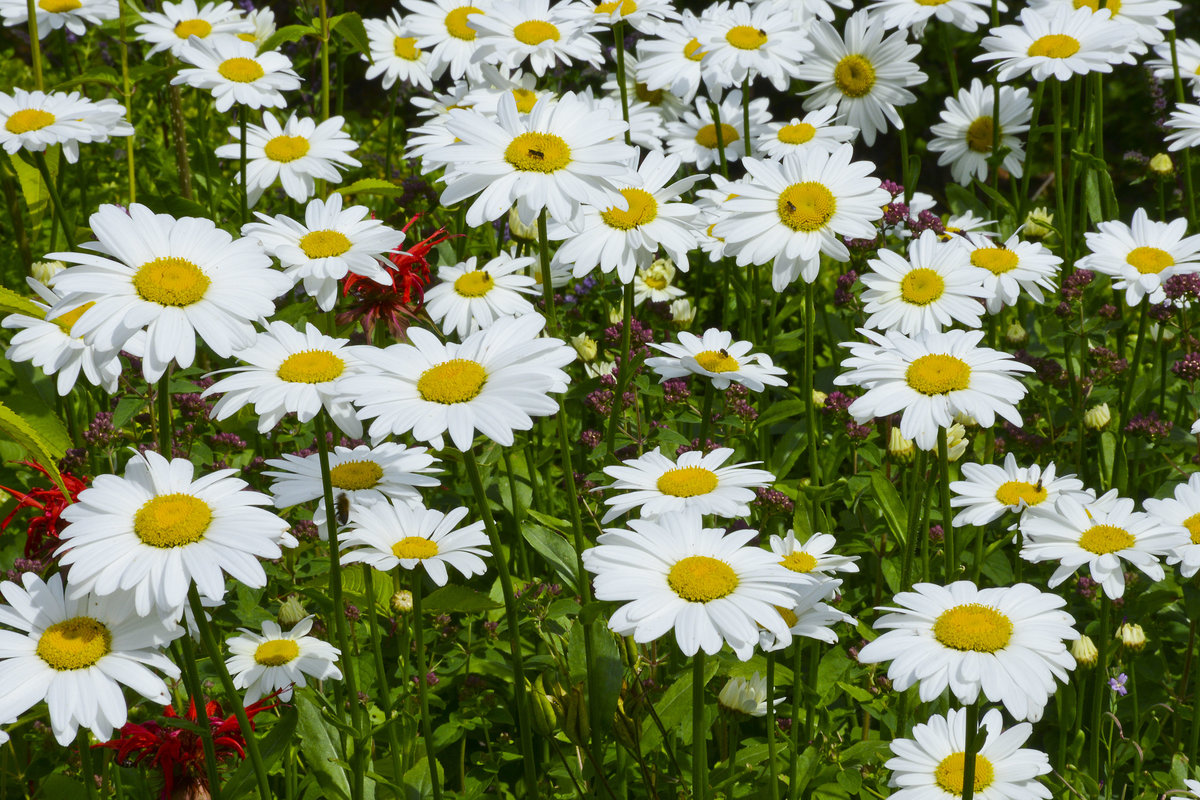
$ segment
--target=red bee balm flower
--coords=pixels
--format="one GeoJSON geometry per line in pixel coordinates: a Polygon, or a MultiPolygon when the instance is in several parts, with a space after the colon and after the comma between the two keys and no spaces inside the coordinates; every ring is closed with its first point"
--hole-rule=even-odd
{"type": "MultiPolygon", "coordinates": [[[[34,508],[40,511],[27,525],[27,537],[24,552],[26,558],[38,559],[52,549],[64,524],[60,524],[60,515],[67,506],[75,502],[80,492],[87,488],[85,480],[62,471],[61,476],[70,497],[64,496],[58,487],[53,485],[47,488],[34,488],[26,493],[0,485],[0,490],[8,493],[18,500],[16,507],[0,522],[0,532],[7,530],[15,515],[23,508],[34,508]]],[[[49,472],[39,464],[29,461],[20,462],[38,471],[49,478],[49,472]]]]}

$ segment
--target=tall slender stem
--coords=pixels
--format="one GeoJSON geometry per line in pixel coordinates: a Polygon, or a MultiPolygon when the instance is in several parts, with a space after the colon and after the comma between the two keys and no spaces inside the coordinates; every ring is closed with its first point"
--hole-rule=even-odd
{"type": "MultiPolygon", "coordinates": [[[[815,284],[805,283],[804,336],[804,355],[802,381],[802,398],[805,405],[806,423],[809,439],[806,447],[808,459],[810,485],[817,488],[821,483],[820,465],[817,452],[818,439],[817,416],[814,396],[815,382],[815,353],[814,349],[815,309],[815,284]]],[[[813,503],[812,524],[817,525],[817,513],[818,502],[814,499],[813,503]]]]}
{"type": "Polygon", "coordinates": [[[980,737],[978,729],[979,707],[981,700],[966,706],[966,714],[965,731],[966,735],[963,767],[962,800],[973,800],[977,755],[980,744],[980,737]]]}
{"type": "Polygon", "coordinates": [[[1101,780],[1100,767],[1101,729],[1104,707],[1108,698],[1105,690],[1108,676],[1108,667],[1110,652],[1110,622],[1112,602],[1106,593],[1101,593],[1099,636],[1095,642],[1098,653],[1095,671],[1096,681],[1088,738],[1089,746],[1089,764],[1091,776],[1097,781],[1101,780]]]}
{"type": "MultiPolygon", "coordinates": [[[[792,689],[791,708],[792,717],[790,737],[788,796],[790,800],[794,800],[798,795],[796,789],[798,782],[801,726],[798,713],[801,708],[801,695],[806,687],[800,678],[803,668],[803,654],[804,650],[801,640],[794,638],[791,646],[792,658],[792,689]]],[[[803,707],[807,710],[807,701],[803,707]]]]}
{"type": "Polygon", "coordinates": [[[728,178],[729,173],[727,159],[725,151],[724,132],[723,130],[719,105],[711,100],[708,103],[714,127],[714,133],[716,144],[717,155],[723,177],[728,178]]]}
{"type": "Polygon", "coordinates": [[[192,179],[187,148],[186,128],[182,108],[182,103],[180,87],[173,84],[168,87],[169,110],[175,153],[176,165],[181,196],[185,199],[193,199],[192,179]]]}
{"type": "Polygon", "coordinates": [[[98,796],[95,781],[95,770],[90,741],[91,737],[90,732],[84,730],[78,737],[78,748],[81,765],[81,776],[85,789],[86,794],[89,800],[95,800],[98,796]]]}
{"type": "MultiPolygon", "coordinates": [[[[363,563],[364,583],[368,600],[368,626],[375,666],[377,703],[388,721],[392,719],[393,707],[387,669],[384,662],[375,601],[374,568],[363,563]]],[[[387,732],[393,775],[404,775],[400,744],[396,724],[387,724],[387,732]]]]}
{"type": "MultiPolygon", "coordinates": [[[[119,50],[122,80],[122,96],[129,122],[133,125],[132,84],[130,78],[128,58],[128,38],[125,14],[127,0],[118,0],[119,20],[119,50]]],[[[126,153],[126,164],[128,180],[128,196],[130,205],[136,202],[136,180],[135,151],[134,144],[135,134],[124,137],[126,153]]]]}
{"type": "Polygon", "coordinates": [[[621,360],[618,366],[617,377],[606,436],[606,444],[610,456],[614,451],[618,424],[623,411],[623,398],[625,390],[632,375],[632,346],[631,341],[632,313],[634,301],[634,289],[632,281],[624,285],[623,316],[623,324],[621,340],[621,360]]]}
{"type": "Polygon", "coordinates": [[[240,149],[240,177],[242,190],[240,196],[240,214],[241,224],[245,225],[248,221],[248,216],[247,149],[248,107],[239,108],[240,149]]]}
{"type": "Polygon", "coordinates": [[[177,655],[182,671],[185,687],[196,710],[196,723],[200,729],[200,736],[205,758],[205,770],[209,785],[209,795],[214,800],[220,800],[221,792],[215,747],[207,714],[206,703],[203,696],[202,685],[198,675],[197,660],[190,633],[178,640],[179,648],[177,655]]]}
{"type": "Polygon", "coordinates": [[[628,88],[626,78],[624,38],[624,20],[618,20],[612,27],[616,57],[617,82],[619,89],[619,95],[623,118],[626,123],[626,128],[624,136],[627,145],[632,145],[632,133],[630,125],[630,120],[628,96],[628,88]]]}
{"type": "Polygon", "coordinates": [[[700,424],[698,444],[698,448],[701,452],[705,452],[711,425],[712,411],[716,390],[711,380],[706,380],[700,415],[700,424]]]}
{"type": "Polygon", "coordinates": [[[169,366],[157,383],[156,399],[159,446],[160,454],[169,460],[172,456],[172,443],[173,425],[171,420],[170,401],[171,397],[170,388],[170,369],[169,366]]]}
{"type": "MultiPolygon", "coordinates": [[[[422,596],[423,590],[420,571],[413,571],[411,588],[413,607],[412,612],[414,637],[416,653],[416,668],[421,719],[420,723],[431,780],[434,800],[441,800],[441,783],[432,734],[428,704],[428,693],[427,666],[424,647],[424,624],[422,606],[422,596]]],[[[496,553],[497,559],[503,561],[502,554],[496,553]]]]}
{"type": "MultiPolygon", "coordinates": [[[[1184,195],[1188,209],[1189,228],[1194,230],[1196,225],[1200,224],[1200,220],[1197,216],[1196,199],[1193,187],[1193,180],[1190,148],[1185,148],[1182,152],[1184,187],[1184,195]]],[[[1169,16],[1171,24],[1166,33],[1170,49],[1173,72],[1173,80],[1175,91],[1175,98],[1177,103],[1184,103],[1186,99],[1177,52],[1177,38],[1174,11],[1170,11],[1169,16]]]]}
{"type": "Polygon", "coordinates": [[[319,5],[321,39],[320,56],[321,78],[321,108],[322,120],[327,120],[330,115],[330,82],[329,59],[329,49],[331,42],[331,33],[328,16],[327,0],[320,0],[319,5]]]}
{"type": "Polygon", "coordinates": [[[708,765],[707,752],[707,730],[705,726],[706,713],[705,702],[705,669],[704,665],[705,655],[701,648],[693,657],[692,717],[693,729],[693,762],[692,767],[693,789],[692,800],[707,800],[708,765]]]}
{"type": "Polygon", "coordinates": [[[946,428],[939,428],[938,439],[938,453],[940,468],[940,487],[941,513],[943,533],[943,545],[945,557],[945,579],[948,583],[954,579],[957,568],[957,560],[955,550],[955,539],[952,518],[949,487],[950,477],[947,436],[946,428]]]}
{"type": "Polygon", "coordinates": [[[750,100],[751,96],[751,81],[749,71],[743,81],[742,92],[742,104],[743,128],[745,157],[750,157],[752,153],[751,128],[750,100]]]}
{"type": "Polygon", "coordinates": [[[29,34],[32,66],[36,90],[44,91],[44,81],[42,69],[42,63],[39,32],[37,22],[37,7],[34,0],[27,0],[27,23],[29,34]]]}
{"type": "MultiPolygon", "coordinates": [[[[778,775],[774,694],[775,690],[775,665],[776,655],[773,651],[766,654],[766,681],[767,713],[766,718],[769,767],[769,779],[768,796],[769,800],[778,800],[778,775]]],[[[730,764],[735,760],[736,752],[730,751],[730,764]]]]}
{"type": "Polygon", "coordinates": [[[75,250],[74,224],[67,219],[65,206],[64,206],[56,183],[49,171],[44,153],[37,151],[32,153],[37,168],[43,180],[46,185],[52,201],[54,215],[57,220],[64,235],[69,250],[75,250]]]}

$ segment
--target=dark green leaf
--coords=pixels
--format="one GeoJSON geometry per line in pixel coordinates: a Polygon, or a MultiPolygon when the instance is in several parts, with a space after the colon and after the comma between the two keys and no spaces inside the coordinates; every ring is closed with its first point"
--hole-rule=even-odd
{"type": "Polygon", "coordinates": [[[495,602],[483,594],[461,585],[451,583],[434,591],[424,598],[424,609],[431,613],[477,613],[501,607],[501,604],[495,602]]]}

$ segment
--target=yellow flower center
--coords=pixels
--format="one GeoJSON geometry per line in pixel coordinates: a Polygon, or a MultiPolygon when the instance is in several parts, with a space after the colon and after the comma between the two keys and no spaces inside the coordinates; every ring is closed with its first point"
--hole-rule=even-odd
{"type": "Polygon", "coordinates": [[[995,652],[1006,647],[1012,637],[1014,626],[1009,618],[994,608],[977,603],[969,603],[952,607],[938,616],[933,627],[934,637],[946,647],[960,651],[995,652]]]}
{"type": "Polygon", "coordinates": [[[654,90],[650,90],[645,83],[635,83],[635,96],[641,101],[657,107],[662,104],[664,99],[664,90],[660,89],[654,90]]]}
{"type": "Polygon", "coordinates": [[[155,497],[145,503],[135,514],[133,527],[135,535],[144,543],[152,547],[165,548],[181,547],[195,543],[202,539],[212,520],[212,511],[208,504],[196,497],[185,493],[173,493],[155,497]]]}
{"type": "Polygon", "coordinates": [[[946,394],[952,391],[966,390],[970,383],[971,368],[967,363],[956,357],[942,354],[930,354],[916,358],[906,371],[906,383],[916,391],[929,396],[946,394]]]}
{"type": "Polygon", "coordinates": [[[708,350],[696,354],[695,359],[698,365],[703,369],[709,372],[720,373],[735,371],[740,368],[739,362],[723,349],[716,351],[708,350]]]}
{"type": "Polygon", "coordinates": [[[975,119],[968,128],[966,136],[967,145],[973,151],[981,153],[987,153],[991,152],[995,130],[994,125],[994,118],[990,116],[982,116],[975,119]]]}
{"type": "Polygon", "coordinates": [[[219,74],[228,80],[239,83],[251,83],[262,78],[265,73],[261,65],[253,59],[244,57],[236,57],[223,61],[218,68],[219,74]]]}
{"type": "Polygon", "coordinates": [[[665,276],[658,274],[648,275],[643,279],[645,284],[652,289],[659,290],[665,289],[668,285],[668,281],[665,276]]]}
{"type": "Polygon", "coordinates": [[[490,292],[494,285],[494,280],[488,271],[478,269],[466,273],[455,281],[454,289],[457,294],[464,297],[473,298],[484,296],[490,292]]]}
{"type": "Polygon", "coordinates": [[[368,460],[344,462],[331,468],[330,473],[332,487],[348,491],[354,491],[370,489],[375,487],[383,476],[384,472],[382,468],[378,463],[368,460]]]}
{"type": "Polygon", "coordinates": [[[849,98],[860,98],[870,93],[876,81],[876,72],[871,62],[861,55],[852,54],[844,57],[837,64],[834,71],[834,81],[840,91],[849,98]]]}
{"type": "Polygon", "coordinates": [[[49,13],[63,13],[83,7],[80,0],[38,0],[38,7],[49,13]]]}
{"type": "Polygon", "coordinates": [[[194,263],[186,259],[174,257],[160,257],[141,266],[133,276],[132,283],[139,296],[144,300],[165,306],[184,307],[202,300],[212,280],[194,263]]]}
{"type": "Polygon", "coordinates": [[[619,13],[623,16],[629,15],[635,12],[638,7],[635,0],[611,0],[608,2],[602,2],[597,5],[594,13],[610,13],[619,9],[619,13]]]}
{"type": "Polygon", "coordinates": [[[520,42],[530,46],[536,46],[548,40],[558,41],[560,37],[557,27],[549,22],[538,20],[529,20],[520,23],[513,28],[514,37],[520,42]]]}
{"type": "Polygon", "coordinates": [[[39,637],[36,653],[48,666],[57,671],[68,671],[88,668],[94,665],[111,651],[112,634],[106,625],[90,617],[78,616],[50,625],[39,637]]]}
{"type": "Polygon", "coordinates": [[[970,260],[974,266],[985,269],[996,275],[1004,274],[1016,268],[1019,263],[1019,258],[1014,251],[1001,247],[995,248],[981,248],[973,251],[970,260]]]}
{"type": "Polygon", "coordinates": [[[777,137],[780,142],[791,145],[797,145],[804,144],[812,140],[816,133],[816,127],[808,123],[801,122],[784,126],[777,132],[777,137]]]}
{"type": "Polygon", "coordinates": [[[697,62],[701,61],[704,54],[701,50],[701,44],[698,39],[693,38],[686,43],[683,49],[684,56],[689,60],[697,62]]]}
{"type": "Polygon", "coordinates": [[[478,32],[468,26],[467,21],[468,16],[473,13],[483,13],[481,9],[473,6],[462,6],[449,11],[444,20],[447,31],[452,37],[464,41],[474,41],[478,32]]]}
{"type": "Polygon", "coordinates": [[[1028,506],[1038,505],[1047,498],[1047,489],[1043,486],[1021,481],[1007,481],[999,486],[995,495],[998,502],[1007,506],[1018,506],[1022,501],[1028,506]]]}
{"type": "Polygon", "coordinates": [[[20,109],[9,116],[5,123],[6,130],[17,135],[32,131],[41,129],[54,123],[57,119],[52,113],[39,109],[20,109]]]}
{"type": "Polygon", "coordinates": [[[392,546],[392,552],[398,559],[426,559],[438,555],[439,549],[437,543],[422,537],[411,536],[401,539],[392,546]]]}
{"type": "Polygon", "coordinates": [[[174,29],[175,34],[178,38],[186,40],[193,35],[203,39],[207,37],[212,31],[212,25],[205,20],[197,18],[179,22],[174,29]]]}
{"type": "Polygon", "coordinates": [[[419,59],[420,53],[416,46],[416,37],[402,37],[396,36],[393,42],[393,51],[395,56],[402,59],[410,61],[415,61],[419,59]]]}
{"type": "Polygon", "coordinates": [[[264,146],[264,154],[270,159],[277,162],[286,163],[296,160],[306,155],[310,149],[310,144],[304,137],[280,135],[269,140],[264,146]]]}
{"type": "Polygon", "coordinates": [[[517,110],[521,113],[529,113],[536,104],[538,98],[536,93],[530,90],[522,88],[512,89],[512,93],[516,103],[517,110]]]}
{"type": "Polygon", "coordinates": [[[667,581],[670,588],[680,597],[691,602],[707,602],[725,597],[734,592],[739,584],[738,576],[728,564],[717,559],[705,556],[688,556],[675,563],[668,572],[667,581]]]}
{"type": "Polygon", "coordinates": [[[1200,544],[1200,513],[1192,515],[1182,522],[1189,532],[1193,544],[1200,544]]]}
{"type": "Polygon", "coordinates": [[[747,50],[756,50],[766,43],[768,39],[766,32],[749,25],[739,25],[728,31],[725,38],[729,44],[738,49],[747,50]]]}
{"type": "Polygon", "coordinates": [[[487,379],[487,372],[479,363],[466,359],[452,359],[425,370],[420,376],[417,383],[417,390],[423,400],[447,405],[467,402],[479,395],[487,379]]]}
{"type": "Polygon", "coordinates": [[[1134,267],[1140,274],[1159,274],[1165,269],[1174,265],[1175,261],[1170,253],[1159,248],[1151,247],[1137,247],[1128,254],[1126,258],[1127,263],[1134,267]]]}
{"type": "Polygon", "coordinates": [[[938,6],[951,1],[949,0],[915,0],[918,5],[929,6],[938,6]]]}
{"type": "Polygon", "coordinates": [[[625,188],[620,191],[628,205],[628,210],[623,211],[613,207],[601,213],[603,220],[609,227],[620,230],[630,230],[653,221],[657,215],[657,202],[653,195],[641,189],[635,188],[625,188]]]}
{"type": "Polygon", "coordinates": [[[837,200],[826,186],[816,181],[808,181],[790,185],[781,193],[777,202],[777,213],[782,223],[794,231],[809,233],[820,230],[825,227],[837,210],[837,200]]]}
{"type": "Polygon", "coordinates": [[[571,149],[565,140],[553,134],[534,132],[526,132],[515,137],[505,150],[505,160],[517,170],[546,173],[553,173],[566,167],[571,161],[571,149]]]}
{"type": "MultiPolygon", "coordinates": [[[[948,793],[958,796],[963,794],[965,766],[965,752],[960,751],[951,754],[941,761],[935,770],[935,779],[937,784],[948,793]]],[[[992,764],[985,756],[975,755],[975,769],[973,779],[974,792],[981,792],[994,782],[994,769],[992,764]]]]}
{"type": "Polygon", "coordinates": [[[342,255],[351,249],[352,244],[348,237],[341,232],[329,229],[312,231],[304,235],[299,242],[299,246],[306,256],[311,259],[329,258],[342,255]]]}
{"type": "Polygon", "coordinates": [[[1073,37],[1063,34],[1049,34],[1041,37],[1032,43],[1027,50],[1027,55],[1033,57],[1041,57],[1062,59],[1070,57],[1079,51],[1080,47],[1079,41],[1073,37]]]}
{"type": "MultiPolygon", "coordinates": [[[[1074,0],[1073,4],[1075,9],[1086,7],[1094,11],[1099,10],[1100,6],[1099,0],[1074,0]]],[[[1122,0],[1106,0],[1103,7],[1111,12],[1111,15],[1115,17],[1120,11],[1122,4],[1122,0]]]]}
{"type": "Polygon", "coordinates": [[[257,36],[253,33],[237,33],[237,38],[241,40],[253,43],[257,41],[257,36]]]}
{"type": "Polygon", "coordinates": [[[255,649],[254,659],[258,664],[269,667],[278,667],[288,663],[299,657],[300,653],[298,643],[291,639],[277,639],[264,642],[255,649]]]}
{"type": "Polygon", "coordinates": [[[88,302],[75,309],[52,320],[65,334],[70,335],[74,325],[83,314],[94,305],[94,302],[88,302]]]}
{"type": "Polygon", "coordinates": [[[1135,543],[1135,537],[1121,527],[1104,524],[1094,526],[1083,532],[1079,540],[1079,547],[1098,556],[1119,551],[1132,547],[1135,543]]]}
{"type": "Polygon", "coordinates": [[[667,471],[657,480],[657,489],[664,494],[676,497],[692,497],[707,494],[716,489],[718,485],[717,476],[710,470],[696,466],[674,468],[667,471]]]}
{"type": "Polygon", "coordinates": [[[908,272],[902,279],[900,285],[901,300],[913,305],[924,306],[929,304],[941,297],[945,290],[945,283],[942,277],[934,270],[927,268],[917,268],[908,272]]]}
{"type": "MultiPolygon", "coordinates": [[[[709,124],[699,129],[694,140],[701,146],[710,149],[714,149],[718,146],[717,137],[717,130],[715,124],[709,124]]],[[[721,124],[721,140],[722,146],[726,147],[740,138],[737,129],[727,124],[721,124]]]]}
{"type": "Polygon", "coordinates": [[[344,372],[345,364],[343,359],[328,350],[308,350],[289,355],[281,364],[277,372],[277,377],[286,382],[313,384],[329,382],[337,378],[344,372]]]}
{"type": "Polygon", "coordinates": [[[816,558],[808,553],[800,551],[795,551],[784,558],[779,564],[793,571],[803,573],[809,573],[817,566],[818,562],[816,558]]]}

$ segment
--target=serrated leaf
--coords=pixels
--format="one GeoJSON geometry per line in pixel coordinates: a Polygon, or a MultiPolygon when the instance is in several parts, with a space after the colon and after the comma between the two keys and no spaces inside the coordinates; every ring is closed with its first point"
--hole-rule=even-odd
{"type": "Polygon", "coordinates": [[[9,314],[21,314],[43,320],[46,312],[30,299],[0,285],[0,313],[9,314]]]}
{"type": "Polygon", "coordinates": [[[451,583],[434,591],[424,598],[423,606],[426,611],[432,613],[476,613],[502,607],[497,603],[486,596],[469,588],[451,583]]]}
{"type": "Polygon", "coordinates": [[[55,453],[55,449],[31,423],[4,404],[0,402],[0,434],[17,443],[27,451],[31,458],[47,470],[64,497],[70,496],[57,467],[57,461],[63,454],[62,449],[55,453]]]}
{"type": "Polygon", "coordinates": [[[330,30],[336,32],[372,63],[369,40],[361,16],[355,12],[348,12],[329,19],[328,21],[330,30]]]}

